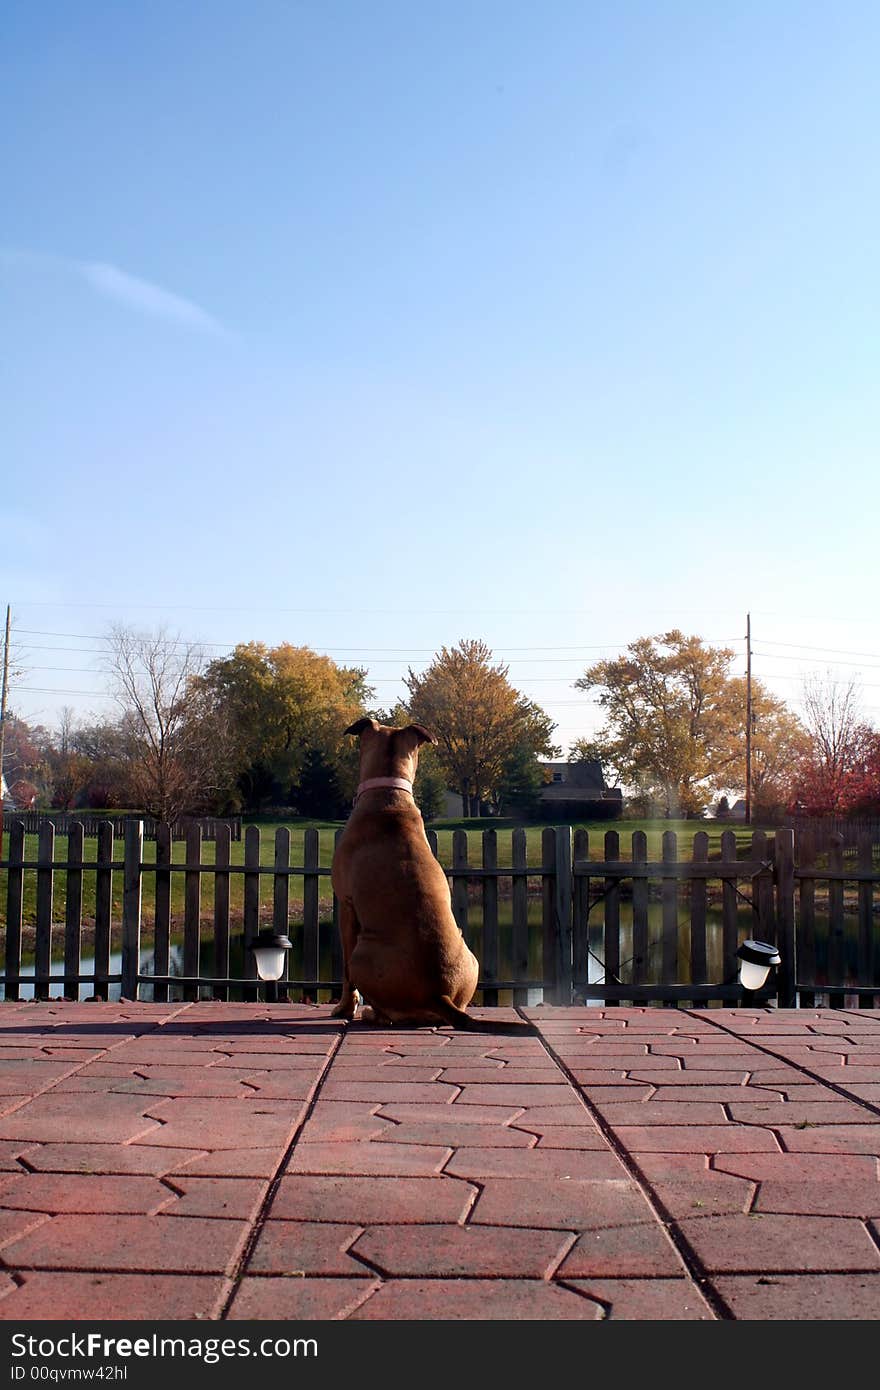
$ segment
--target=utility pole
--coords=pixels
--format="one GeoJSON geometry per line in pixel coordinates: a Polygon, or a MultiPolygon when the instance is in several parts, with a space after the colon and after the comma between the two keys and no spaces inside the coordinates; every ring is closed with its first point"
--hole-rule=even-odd
{"type": "Polygon", "coordinates": [[[2,779],[3,758],[7,701],[10,635],[11,615],[10,605],[7,605],[5,633],[2,685],[2,693],[0,693],[0,860],[3,854],[3,814],[2,779]]]}
{"type": "Polygon", "coordinates": [[[751,663],[752,652],[751,647],[751,633],[750,614],[747,614],[747,628],[746,635],[747,651],[746,696],[747,700],[746,719],[746,776],[745,799],[745,822],[747,826],[751,824],[752,780],[752,696],[751,663]]]}

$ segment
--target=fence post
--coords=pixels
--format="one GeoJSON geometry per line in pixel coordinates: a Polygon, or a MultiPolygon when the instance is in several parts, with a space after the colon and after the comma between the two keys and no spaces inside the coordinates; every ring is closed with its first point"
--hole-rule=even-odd
{"type": "Polygon", "coordinates": [[[572,879],[572,834],[570,826],[554,827],[555,853],[555,895],[556,943],[555,996],[553,1002],[558,1005],[570,1006],[572,1001],[572,949],[573,937],[572,926],[573,902],[572,879]]]}
{"type": "Polygon", "coordinates": [[[123,999],[133,1001],[137,1000],[140,945],[141,923],[143,832],[143,821],[128,820],[125,827],[124,852],[123,907],[122,929],[121,994],[123,999]]]}
{"type": "Polygon", "coordinates": [[[775,835],[776,918],[777,926],[777,946],[783,962],[778,969],[777,1001],[780,1008],[794,1008],[796,1004],[797,965],[796,958],[794,852],[794,831],[789,828],[779,828],[775,835]]]}

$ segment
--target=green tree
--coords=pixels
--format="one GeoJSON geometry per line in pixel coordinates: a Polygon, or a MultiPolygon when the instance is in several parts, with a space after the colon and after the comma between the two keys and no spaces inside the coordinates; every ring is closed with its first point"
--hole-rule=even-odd
{"type": "Polygon", "coordinates": [[[532,748],[525,742],[514,747],[503,766],[501,776],[493,792],[492,800],[497,814],[523,820],[536,820],[541,814],[541,790],[545,783],[544,774],[532,748]]]}
{"type": "Polygon", "coordinates": [[[492,663],[492,653],[483,641],[462,639],[454,649],[442,648],[425,672],[417,676],[410,668],[404,681],[409,691],[408,718],[429,728],[437,738],[436,756],[450,786],[462,795],[463,815],[479,815],[480,803],[491,796],[501,784],[507,766],[517,747],[526,746],[534,756],[552,757],[560,751],[550,743],[554,725],[541,708],[521,694],[508,682],[508,666],[492,663]]]}
{"type": "Polygon", "coordinates": [[[330,657],[286,643],[273,648],[253,642],[237,646],[230,655],[210,662],[201,683],[213,710],[220,715],[229,735],[231,771],[247,808],[253,809],[270,800],[294,805],[303,774],[314,779],[318,765],[314,759],[307,773],[309,754],[319,754],[325,772],[331,771],[341,794],[347,801],[353,793],[357,772],[357,751],[342,733],[362,712],[373,692],[366,686],[364,669],[339,667],[330,657]]]}

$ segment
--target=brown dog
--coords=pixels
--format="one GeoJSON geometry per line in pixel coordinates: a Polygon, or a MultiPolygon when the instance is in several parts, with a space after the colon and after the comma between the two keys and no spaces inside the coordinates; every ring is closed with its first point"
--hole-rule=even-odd
{"type": "Polygon", "coordinates": [[[478,963],[466,944],[452,913],[450,891],[445,872],[433,856],[412,791],[421,743],[437,741],[418,724],[396,729],[363,717],[344,732],[360,736],[360,783],[353,810],[337,846],[332,863],[332,884],[339,903],[344,969],[343,994],[333,1016],[354,1018],[358,991],[370,1005],[377,1022],[447,1023],[470,1029],[475,1021],[464,1011],[478,985],[478,963]]]}

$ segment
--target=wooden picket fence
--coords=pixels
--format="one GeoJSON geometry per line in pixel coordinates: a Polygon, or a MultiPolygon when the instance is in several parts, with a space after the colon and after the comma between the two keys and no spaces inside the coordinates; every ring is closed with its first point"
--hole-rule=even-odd
{"type": "MultiPolygon", "coordinates": [[[[874,1007],[880,997],[880,955],[875,890],[880,878],[868,834],[861,839],[856,857],[846,856],[839,834],[827,855],[818,855],[810,840],[799,855],[791,828],[754,833],[743,858],[732,830],[722,835],[720,858],[710,859],[708,835],[696,833],[690,858],[680,860],[675,833],[663,834],[661,860],[649,861],[647,836],[637,831],[623,853],[619,831],[609,830],[595,859],[586,831],[554,826],[541,832],[540,862],[530,862],[526,831],[512,831],[510,862],[499,864],[497,831],[483,830],[475,863],[473,837],[454,831],[448,872],[454,917],[482,965],[477,1002],[526,1004],[539,992],[545,1002],[595,1001],[702,1005],[743,1000],[735,951],[745,936],[776,943],[784,962],[758,999],[774,997],[783,1006],[810,1005],[826,997],[832,1006],[874,1007]]],[[[203,828],[192,823],[182,836],[183,858],[175,860],[172,828],[157,826],[155,860],[144,860],[144,823],[128,820],[120,843],[112,820],[100,824],[95,856],[85,858],[83,824],[72,824],[58,848],[53,823],[41,824],[35,858],[26,858],[25,822],[19,818],[9,826],[7,856],[0,864],[6,876],[5,950],[0,983],[5,999],[19,999],[24,989],[45,1000],[54,991],[76,1000],[85,988],[96,998],[108,998],[117,987],[123,998],[261,998],[250,947],[260,929],[270,924],[295,942],[279,992],[287,998],[327,998],[340,989],[342,972],[335,900],[329,880],[329,845],[314,828],[304,831],[301,864],[291,864],[291,836],[286,826],[275,830],[272,863],[264,863],[260,827],[246,827],[242,862],[233,863],[230,826],[217,825],[213,862],[202,861],[203,828]],[[93,910],[84,922],[84,884],[91,875],[93,910]],[[33,925],[25,919],[25,899],[35,902],[33,925]],[[89,961],[84,960],[84,931],[88,931],[89,961]]],[[[427,832],[436,855],[437,835],[427,832]]]]}

